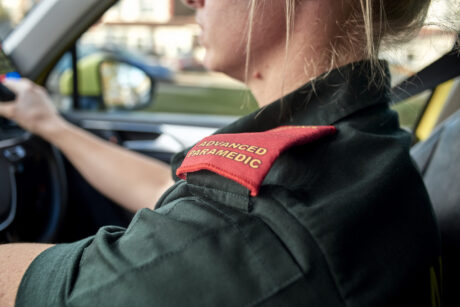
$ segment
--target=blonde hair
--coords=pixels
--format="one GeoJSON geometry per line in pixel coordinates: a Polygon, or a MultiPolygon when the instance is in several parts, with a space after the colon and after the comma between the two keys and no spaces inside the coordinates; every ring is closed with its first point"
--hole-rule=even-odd
{"type": "MultiPolygon", "coordinates": [[[[364,50],[362,50],[367,58],[371,60],[375,67],[379,66],[378,56],[382,46],[393,46],[398,43],[406,41],[414,37],[423,25],[431,0],[351,0],[352,13],[344,26],[345,37],[337,38],[337,46],[333,42],[329,51],[332,57],[337,57],[344,53],[339,50],[334,49],[341,47],[341,50],[349,50],[355,48],[354,43],[358,42],[363,46],[364,50]]],[[[295,11],[296,4],[303,0],[285,0],[286,26],[286,62],[292,28],[293,30],[295,11]]],[[[249,26],[246,56],[246,80],[248,80],[249,67],[251,54],[250,46],[252,37],[252,21],[256,12],[257,4],[267,0],[250,0],[249,5],[249,26]]],[[[333,67],[333,63],[337,62],[335,58],[331,58],[331,70],[333,67]]]]}
{"type": "Polygon", "coordinates": [[[411,39],[415,37],[423,25],[427,15],[431,0],[359,0],[360,4],[360,9],[355,16],[358,26],[360,20],[365,37],[366,49],[366,54],[369,59],[376,61],[381,48],[387,46],[393,46],[411,39]]]}

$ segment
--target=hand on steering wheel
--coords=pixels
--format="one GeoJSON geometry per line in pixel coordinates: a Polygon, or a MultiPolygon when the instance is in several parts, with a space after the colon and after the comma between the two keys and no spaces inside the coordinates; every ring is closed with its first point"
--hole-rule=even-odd
{"type": "Polygon", "coordinates": [[[2,83],[13,92],[16,96],[13,101],[0,103],[0,116],[4,117],[13,121],[26,130],[32,133],[40,136],[46,139],[49,134],[58,126],[56,122],[63,121],[45,90],[41,87],[26,79],[18,80],[7,80],[2,83]]]}
{"type": "MultiPolygon", "coordinates": [[[[0,242],[32,241],[39,242],[53,242],[57,234],[65,212],[67,188],[62,156],[53,146],[11,124],[0,122],[0,185],[2,189],[2,194],[0,198],[0,242]],[[43,188],[41,193],[36,193],[39,185],[43,188]]],[[[0,88],[0,117],[4,117],[15,122],[25,129],[44,138],[51,132],[59,127],[59,121],[63,121],[44,89],[28,80],[24,79],[15,81],[9,81],[2,82],[7,88],[0,88]]]]}

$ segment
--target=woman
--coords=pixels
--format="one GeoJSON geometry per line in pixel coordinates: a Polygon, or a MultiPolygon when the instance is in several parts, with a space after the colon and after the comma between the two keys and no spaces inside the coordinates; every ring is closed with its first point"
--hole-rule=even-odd
{"type": "Polygon", "coordinates": [[[166,166],[102,142],[64,121],[57,114],[43,90],[27,81],[6,83],[18,94],[17,101],[0,107],[0,114],[10,118],[59,147],[91,183],[108,196],[130,209],[139,210],[128,229],[104,227],[93,237],[69,245],[9,245],[1,247],[0,305],[13,304],[15,297],[17,306],[142,306],[147,305],[178,306],[190,305],[229,306],[256,305],[293,306],[436,306],[439,300],[438,283],[439,241],[426,190],[409,157],[410,136],[399,128],[396,114],[388,109],[388,83],[385,63],[375,60],[381,45],[397,41],[414,34],[423,21],[430,1],[312,0],[186,0],[187,4],[196,9],[198,22],[202,28],[201,42],[207,51],[205,66],[246,82],[262,109],[239,120],[175,157],[172,164],[175,184],[164,193],[172,183],[166,166]],[[112,177],[126,180],[113,182],[112,177]]]}

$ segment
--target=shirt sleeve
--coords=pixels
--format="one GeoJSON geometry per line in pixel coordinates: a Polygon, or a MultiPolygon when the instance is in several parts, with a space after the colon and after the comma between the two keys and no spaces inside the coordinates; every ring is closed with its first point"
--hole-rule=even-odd
{"type": "Polygon", "coordinates": [[[71,292],[72,278],[78,271],[78,264],[85,248],[92,243],[93,237],[71,244],[60,244],[46,250],[39,255],[32,263],[27,270],[21,282],[16,299],[16,306],[64,306],[63,302],[65,301],[66,293],[71,292]]]}
{"type": "Polygon", "coordinates": [[[71,244],[58,245],[43,252],[30,265],[21,283],[17,297],[16,306],[175,306],[237,306],[250,304],[274,292],[300,277],[298,269],[283,245],[263,224],[236,213],[221,212],[197,197],[188,197],[168,204],[155,211],[144,209],[138,212],[127,229],[116,227],[104,227],[93,237],[71,244]],[[285,264],[283,270],[268,272],[266,268],[276,267],[280,262],[285,264]]]}

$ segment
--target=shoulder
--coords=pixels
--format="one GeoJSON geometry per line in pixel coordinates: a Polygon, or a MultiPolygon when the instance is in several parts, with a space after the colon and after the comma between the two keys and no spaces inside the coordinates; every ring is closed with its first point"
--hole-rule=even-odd
{"type": "Polygon", "coordinates": [[[93,237],[81,242],[57,246],[41,256],[29,269],[29,279],[23,285],[20,296],[39,305],[76,306],[110,306],[117,305],[148,306],[152,305],[171,306],[248,306],[264,300],[279,291],[302,279],[302,273],[276,236],[258,219],[226,206],[213,199],[187,193],[175,196],[176,200],[155,211],[144,209],[138,213],[127,230],[111,227],[102,229],[93,237]]]}
{"type": "Polygon", "coordinates": [[[394,170],[404,168],[405,173],[409,172],[413,176],[418,176],[409,156],[411,137],[408,133],[400,129],[397,118],[391,111],[382,113],[378,111],[378,116],[373,116],[371,111],[364,114],[359,114],[335,123],[336,133],[329,137],[320,139],[312,143],[300,144],[291,148],[278,157],[264,181],[264,185],[280,185],[290,190],[299,190],[316,188],[339,189],[346,187],[350,187],[355,183],[367,181],[366,187],[370,189],[377,183],[370,178],[383,174],[379,181],[389,176],[395,175],[394,170]]]}
{"type": "Polygon", "coordinates": [[[232,180],[240,184],[245,187],[250,191],[252,196],[256,196],[262,183],[275,162],[283,152],[294,146],[311,143],[334,134],[337,130],[332,126],[284,126],[262,132],[231,134],[217,134],[206,138],[199,142],[191,149],[186,153],[185,157],[180,166],[176,171],[176,175],[183,179],[187,178],[188,174],[204,170],[210,171],[232,180]]]}
{"type": "MultiPolygon", "coordinates": [[[[316,247],[327,260],[325,264],[334,278],[340,293],[364,306],[387,302],[390,306],[398,296],[402,300],[410,301],[409,293],[415,297],[417,289],[430,289],[429,270],[436,265],[439,254],[439,239],[429,200],[422,180],[409,155],[410,135],[400,129],[392,114],[388,112],[388,118],[382,117],[337,122],[337,134],[329,139],[323,139],[316,143],[294,147],[283,154],[274,164],[262,186],[259,198],[254,199],[254,214],[258,214],[271,224],[274,229],[284,229],[287,225],[281,226],[279,216],[270,214],[275,206],[282,208],[292,220],[288,224],[290,229],[295,229],[294,225],[299,225],[297,234],[301,235],[303,229],[305,238],[299,241],[310,242],[309,246],[316,247]],[[372,295],[363,296],[363,288],[371,289],[372,295]],[[383,267],[378,263],[386,263],[383,267]]],[[[295,236],[292,232],[285,240],[289,242],[295,236]]],[[[420,297],[420,304],[429,297],[420,297]]]]}

